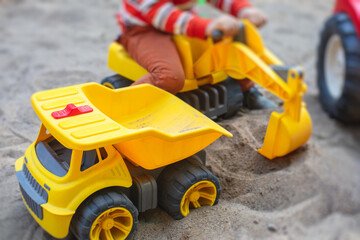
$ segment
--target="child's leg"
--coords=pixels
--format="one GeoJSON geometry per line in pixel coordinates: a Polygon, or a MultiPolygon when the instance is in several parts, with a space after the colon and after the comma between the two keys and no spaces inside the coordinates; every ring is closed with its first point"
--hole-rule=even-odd
{"type": "Polygon", "coordinates": [[[175,45],[171,35],[158,31],[150,27],[144,27],[134,26],[127,29],[120,39],[120,42],[124,47],[132,58],[150,72],[145,75],[132,84],[135,85],[143,83],[149,83],[174,94],[181,90],[184,84],[185,78],[183,68],[175,45]]]}

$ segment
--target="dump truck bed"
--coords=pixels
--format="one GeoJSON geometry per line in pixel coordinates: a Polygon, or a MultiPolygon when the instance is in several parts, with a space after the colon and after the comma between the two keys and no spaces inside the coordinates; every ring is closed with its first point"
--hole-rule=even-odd
{"type": "Polygon", "coordinates": [[[37,114],[50,133],[65,146],[71,149],[89,150],[109,145],[113,145],[133,163],[147,169],[152,169],[167,165],[185,158],[203,149],[222,135],[232,136],[230,133],[208,118],[173,95],[156,87],[147,84],[114,90],[107,88],[96,83],[88,83],[69,87],[39,92],[32,96],[32,104],[37,114]]]}

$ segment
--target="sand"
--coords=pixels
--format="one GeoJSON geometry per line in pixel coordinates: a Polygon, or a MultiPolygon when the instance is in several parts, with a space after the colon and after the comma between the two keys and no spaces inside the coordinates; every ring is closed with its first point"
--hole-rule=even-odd
{"type": "MultiPolygon", "coordinates": [[[[360,127],[347,126],[328,118],[319,104],[315,78],[316,49],[320,30],[325,18],[330,14],[333,1],[323,0],[316,1],[264,0],[252,1],[267,13],[270,22],[261,31],[268,47],[288,64],[303,65],[306,70],[306,81],[309,87],[305,100],[313,121],[313,133],[309,143],[285,157],[272,161],[267,160],[256,152],[262,143],[270,111],[244,111],[231,119],[219,123],[234,134],[234,139],[222,137],[206,149],[208,156],[207,166],[221,179],[222,194],[218,205],[194,210],[183,220],[175,221],[160,209],[151,210],[141,215],[135,239],[360,239],[360,127]]],[[[97,82],[113,73],[106,66],[108,44],[116,37],[117,29],[114,18],[118,4],[116,0],[101,1],[91,0],[82,1],[0,0],[0,170],[0,240],[53,239],[39,227],[27,211],[21,199],[14,170],[14,161],[23,155],[30,143],[35,140],[40,123],[30,104],[30,94],[40,90],[93,81],[97,82]]],[[[208,8],[202,7],[201,12],[208,12],[208,8]]]]}

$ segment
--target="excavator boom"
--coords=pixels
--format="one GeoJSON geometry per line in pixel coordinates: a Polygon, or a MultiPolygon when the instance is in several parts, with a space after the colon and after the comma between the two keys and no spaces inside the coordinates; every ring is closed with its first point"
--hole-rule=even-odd
{"type": "Polygon", "coordinates": [[[262,42],[253,26],[249,22],[244,22],[244,31],[249,34],[244,36],[244,42],[234,42],[226,39],[219,43],[215,44],[206,50],[203,54],[194,64],[194,74],[196,79],[201,79],[210,76],[214,79],[220,72],[224,72],[229,76],[235,79],[241,79],[248,78],[266,89],[284,101],[284,110],[282,113],[272,112],[262,148],[257,151],[269,159],[277,157],[283,156],[303,145],[310,138],[312,126],[310,116],[302,99],[307,87],[303,80],[303,71],[301,67],[288,68],[268,50],[263,46],[262,42]],[[277,74],[276,70],[282,70],[286,75],[282,78],[277,74]],[[247,36],[250,40],[245,40],[247,36]],[[276,64],[270,66],[269,64],[276,64]]]}

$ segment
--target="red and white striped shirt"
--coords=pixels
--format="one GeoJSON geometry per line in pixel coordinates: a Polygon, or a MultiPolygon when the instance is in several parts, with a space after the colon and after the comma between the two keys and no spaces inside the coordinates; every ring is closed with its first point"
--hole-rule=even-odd
{"type": "MultiPolygon", "coordinates": [[[[122,31],[127,27],[135,25],[142,26],[148,26],[150,25],[159,30],[173,34],[180,34],[192,37],[205,38],[205,31],[207,26],[211,20],[197,16],[195,12],[191,11],[182,11],[176,6],[194,2],[197,0],[122,0],[121,7],[119,12],[117,15],[117,19],[122,31]]],[[[245,0],[208,0],[206,1],[219,9],[236,17],[241,9],[248,6],[252,6],[245,0]]]]}

